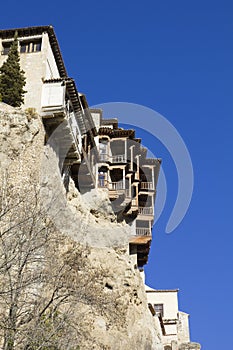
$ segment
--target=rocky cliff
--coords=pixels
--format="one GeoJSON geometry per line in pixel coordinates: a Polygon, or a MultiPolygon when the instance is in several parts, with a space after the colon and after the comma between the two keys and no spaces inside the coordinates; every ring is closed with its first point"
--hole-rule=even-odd
{"type": "MultiPolygon", "coordinates": [[[[0,155],[2,212],[12,204],[18,203],[14,211],[13,219],[4,214],[1,224],[7,233],[14,225],[9,226],[9,222],[15,222],[15,216],[22,218],[32,210],[31,200],[38,207],[44,216],[32,223],[32,233],[36,225],[42,228],[36,232],[46,232],[48,225],[54,228],[49,245],[42,249],[28,269],[31,275],[40,270],[40,283],[36,282],[32,287],[25,287],[25,292],[33,305],[27,313],[26,306],[21,306],[21,310],[17,315],[18,333],[6,337],[4,331],[0,335],[4,344],[14,341],[18,349],[26,349],[25,345],[39,334],[39,338],[49,333],[45,341],[56,341],[57,347],[43,347],[27,345],[27,349],[88,349],[163,350],[158,324],[156,325],[148,309],[143,283],[137,269],[132,263],[127,253],[128,229],[127,225],[117,223],[105,192],[96,190],[83,196],[77,190],[71,181],[67,194],[62,183],[56,151],[48,145],[44,145],[45,134],[40,117],[31,111],[25,112],[0,103],[0,155]],[[58,318],[68,326],[58,328],[51,339],[52,328],[58,318]],[[56,300],[56,306],[53,310],[53,317],[47,313],[56,300]],[[53,271],[49,280],[42,278],[45,269],[48,275],[53,271]],[[34,312],[37,316],[37,324],[32,317],[26,317],[34,312]],[[26,207],[22,216],[22,201],[26,207]],[[31,332],[36,323],[36,333],[31,332]],[[40,267],[35,269],[35,260],[40,267]],[[25,200],[16,202],[22,196],[25,200]],[[38,317],[37,309],[42,310],[38,317]],[[48,302],[44,301],[52,294],[48,302]],[[66,318],[62,318],[62,313],[66,314],[66,318]],[[73,339],[67,339],[73,333],[73,339]],[[35,299],[40,295],[40,301],[35,299]]],[[[9,307],[0,299],[1,322],[6,322],[9,307]]],[[[0,267],[0,273],[6,271],[3,263],[0,267]]],[[[24,303],[25,295],[17,299],[24,303]]],[[[18,226],[21,230],[23,219],[18,226]]],[[[22,243],[20,237],[20,248],[22,243]]]]}

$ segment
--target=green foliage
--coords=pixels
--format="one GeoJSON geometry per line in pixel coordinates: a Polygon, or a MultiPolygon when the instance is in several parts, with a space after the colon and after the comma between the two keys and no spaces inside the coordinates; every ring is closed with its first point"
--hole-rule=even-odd
{"type": "Polygon", "coordinates": [[[36,109],[34,108],[30,108],[32,107],[28,108],[25,110],[25,113],[27,117],[28,121],[31,121],[32,119],[37,117],[36,109]]]}
{"type": "Polygon", "coordinates": [[[14,40],[11,46],[7,60],[5,61],[0,69],[0,91],[1,101],[6,103],[14,107],[19,107],[24,101],[24,95],[26,91],[23,89],[26,83],[26,80],[24,75],[24,71],[20,69],[20,59],[18,49],[18,45],[17,32],[14,39],[14,40]]]}

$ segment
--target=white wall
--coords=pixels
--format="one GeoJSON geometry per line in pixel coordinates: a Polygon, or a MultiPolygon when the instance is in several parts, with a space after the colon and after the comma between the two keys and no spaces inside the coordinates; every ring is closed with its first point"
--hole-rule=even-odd
{"type": "Polygon", "coordinates": [[[189,315],[186,313],[178,311],[178,290],[165,291],[167,290],[155,290],[145,285],[145,287],[147,294],[148,303],[151,303],[153,307],[155,303],[156,304],[163,304],[164,308],[164,314],[163,318],[166,335],[162,337],[164,346],[174,342],[173,346],[177,342],[178,345],[184,343],[190,343],[189,322],[189,315]],[[170,322],[174,321],[174,323],[167,324],[166,320],[170,321],[170,322]]]}
{"type": "MultiPolygon", "coordinates": [[[[24,96],[24,103],[23,108],[28,108],[30,107],[35,108],[40,113],[43,79],[59,78],[59,73],[56,64],[49,41],[48,33],[43,33],[42,36],[32,36],[19,39],[22,40],[26,40],[35,39],[41,37],[42,39],[42,44],[41,51],[37,52],[25,53],[20,53],[20,64],[22,69],[25,73],[26,80],[26,84],[24,88],[27,92],[24,96]]],[[[7,59],[7,55],[0,55],[0,67],[3,63],[7,59]]],[[[2,52],[2,42],[0,38],[0,49],[2,52]]]]}
{"type": "Polygon", "coordinates": [[[163,304],[164,306],[164,319],[177,319],[178,315],[178,302],[177,291],[149,291],[147,287],[147,295],[148,303],[152,303],[152,307],[155,304],[163,304]]]}
{"type": "Polygon", "coordinates": [[[91,113],[93,120],[94,123],[97,130],[100,128],[100,123],[101,113],[95,112],[91,112],[91,113]]]}
{"type": "Polygon", "coordinates": [[[190,341],[189,323],[189,316],[188,314],[183,312],[179,312],[178,317],[178,326],[177,324],[178,332],[178,339],[179,343],[191,342],[190,341]]]}
{"type": "Polygon", "coordinates": [[[59,73],[54,56],[49,42],[49,38],[47,34],[44,34],[43,40],[44,44],[44,48],[43,46],[42,49],[46,54],[46,66],[45,79],[49,79],[58,78],[60,77],[59,73]]]}

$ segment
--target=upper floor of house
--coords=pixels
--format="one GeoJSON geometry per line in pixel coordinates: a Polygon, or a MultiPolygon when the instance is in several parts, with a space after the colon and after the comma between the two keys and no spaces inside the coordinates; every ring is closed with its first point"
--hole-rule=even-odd
{"type": "Polygon", "coordinates": [[[66,151],[64,164],[73,164],[82,162],[83,144],[83,139],[87,137],[89,144],[95,139],[93,135],[94,127],[90,114],[87,110],[85,95],[79,93],[74,80],[68,76],[57,39],[54,30],[52,26],[39,26],[32,27],[0,30],[0,66],[4,63],[8,56],[10,48],[16,34],[18,41],[18,48],[20,59],[20,65],[25,74],[26,82],[23,109],[33,108],[41,115],[46,131],[47,139],[56,131],[58,137],[62,135],[63,143],[63,147],[66,151]]]}
{"type": "Polygon", "coordinates": [[[20,63],[21,67],[25,73],[26,79],[26,84],[25,91],[26,89],[24,108],[35,108],[40,114],[41,108],[43,87],[45,86],[44,81],[59,78],[68,78],[67,73],[56,36],[52,26],[37,26],[39,27],[34,27],[0,30],[0,67],[6,59],[15,35],[17,32],[18,42],[18,48],[20,56],[20,63]]]}

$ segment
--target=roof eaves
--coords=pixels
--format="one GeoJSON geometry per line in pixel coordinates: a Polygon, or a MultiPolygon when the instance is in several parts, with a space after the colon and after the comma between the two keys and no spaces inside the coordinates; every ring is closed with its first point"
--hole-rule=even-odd
{"type": "Polygon", "coordinates": [[[49,39],[51,46],[59,72],[61,77],[67,77],[67,73],[63,60],[59,45],[56,36],[53,26],[49,25],[50,26],[36,26],[32,27],[16,28],[10,29],[0,30],[0,38],[5,39],[13,38],[15,34],[15,32],[17,32],[19,39],[20,37],[24,37],[43,34],[44,32],[48,32],[49,39]]]}

